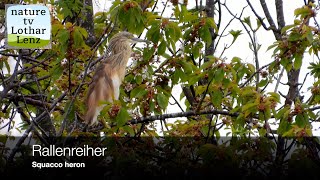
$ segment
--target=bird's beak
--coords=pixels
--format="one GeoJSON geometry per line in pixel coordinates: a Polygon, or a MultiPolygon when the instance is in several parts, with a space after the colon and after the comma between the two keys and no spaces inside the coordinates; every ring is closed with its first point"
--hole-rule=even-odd
{"type": "Polygon", "coordinates": [[[132,41],[136,42],[140,42],[151,43],[151,41],[146,40],[138,38],[131,38],[132,41]]]}

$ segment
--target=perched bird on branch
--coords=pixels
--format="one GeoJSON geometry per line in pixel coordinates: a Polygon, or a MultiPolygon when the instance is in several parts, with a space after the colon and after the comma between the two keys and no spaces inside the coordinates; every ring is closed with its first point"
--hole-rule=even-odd
{"type": "Polygon", "coordinates": [[[120,32],[112,37],[109,43],[107,51],[105,57],[104,61],[100,64],[96,70],[91,83],[88,90],[86,103],[87,107],[87,110],[85,118],[86,124],[90,126],[97,124],[98,122],[97,118],[104,106],[103,107],[100,103],[104,101],[111,102],[114,100],[118,100],[119,96],[119,88],[124,78],[127,64],[132,52],[131,43],[140,42],[148,42],[148,41],[136,38],[129,32],[120,32]]]}

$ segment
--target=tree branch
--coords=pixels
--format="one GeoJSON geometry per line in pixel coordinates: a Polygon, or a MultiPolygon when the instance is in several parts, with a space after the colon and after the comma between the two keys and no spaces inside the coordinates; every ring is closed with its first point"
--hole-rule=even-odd
{"type": "MultiPolygon", "coordinates": [[[[13,159],[15,155],[19,148],[27,137],[29,133],[33,130],[35,125],[33,121],[31,121],[31,123],[27,130],[24,133],[20,138],[19,140],[11,152],[8,158],[8,162],[11,162],[13,159]]],[[[50,113],[52,112],[57,104],[62,101],[67,94],[65,91],[54,103],[52,103],[51,107],[48,109],[50,109],[50,113]]],[[[46,116],[47,112],[42,112],[34,121],[37,123],[39,123],[42,119],[42,118],[46,116]]],[[[45,139],[41,138],[43,136],[39,136],[40,140],[44,140],[45,139]]],[[[41,142],[45,142],[47,141],[43,141],[41,142]]],[[[35,132],[37,132],[36,130],[35,132]]]]}
{"type": "Polygon", "coordinates": [[[282,77],[283,77],[284,69],[285,68],[282,68],[277,80],[274,91],[275,92],[279,91],[278,90],[279,85],[282,77]]]}
{"type": "MultiPolygon", "coordinates": [[[[202,111],[191,111],[175,113],[164,114],[151,116],[144,117],[140,117],[133,119],[129,120],[125,125],[129,125],[142,123],[146,123],[158,120],[164,120],[168,118],[187,117],[202,115],[209,115],[207,114],[214,115],[224,115],[234,117],[236,117],[240,114],[238,113],[230,113],[229,111],[219,110],[204,110],[202,111]]],[[[99,126],[99,127],[91,129],[90,128],[90,132],[102,130],[105,127],[103,126],[99,126]]],[[[116,125],[112,125],[110,126],[114,126],[116,125]]]]}
{"type": "Polygon", "coordinates": [[[14,71],[12,75],[9,79],[10,80],[8,85],[3,88],[5,89],[1,92],[0,101],[1,103],[2,101],[2,100],[7,94],[11,89],[13,85],[13,83],[16,78],[18,70],[19,65],[22,57],[22,54],[20,50],[19,53],[18,59],[16,63],[14,71]]]}
{"type": "Polygon", "coordinates": [[[257,74],[255,73],[258,73],[263,69],[269,66],[271,66],[269,65],[273,63],[272,62],[270,63],[265,65],[261,67],[248,78],[243,84],[239,86],[240,88],[244,87],[247,83],[249,83],[252,78],[257,74]]]}
{"type": "Polygon", "coordinates": [[[278,31],[282,32],[281,31],[281,30],[285,25],[284,15],[283,10],[283,1],[281,0],[276,0],[275,3],[276,7],[277,19],[278,27],[278,31]]]}
{"type": "Polygon", "coordinates": [[[281,39],[281,35],[276,26],[272,18],[266,3],[265,0],[260,0],[260,3],[263,9],[263,10],[268,22],[269,22],[271,28],[273,32],[276,39],[279,40],[281,39]]]}
{"type": "Polygon", "coordinates": [[[267,27],[265,23],[263,22],[263,18],[260,17],[252,5],[250,1],[251,0],[246,0],[248,4],[252,11],[258,19],[263,27],[264,27],[265,30],[271,30],[272,28],[271,27],[267,27]]]}
{"type": "Polygon", "coordinates": [[[190,88],[186,87],[182,87],[182,89],[186,98],[191,106],[192,108],[193,106],[196,102],[194,97],[192,93],[190,88]]]}
{"type": "MultiPolygon", "coordinates": [[[[208,115],[206,114],[215,115],[223,115],[228,116],[235,117],[239,116],[239,113],[231,113],[228,111],[222,110],[218,110],[213,109],[213,110],[193,111],[181,112],[177,113],[173,113],[158,115],[144,117],[140,117],[129,120],[125,125],[129,125],[142,123],[146,123],[158,120],[164,120],[168,118],[187,117],[202,115],[208,115]]],[[[90,129],[91,132],[96,131],[102,130],[104,127],[105,126],[101,126],[96,128],[90,129]]],[[[312,111],[320,109],[320,106],[316,106],[312,108],[308,108],[308,110],[312,111]]],[[[258,115],[257,115],[253,117],[258,119],[258,115]]],[[[271,118],[274,118],[274,116],[271,116],[271,118]]],[[[112,127],[115,126],[113,123],[112,127]]]]}

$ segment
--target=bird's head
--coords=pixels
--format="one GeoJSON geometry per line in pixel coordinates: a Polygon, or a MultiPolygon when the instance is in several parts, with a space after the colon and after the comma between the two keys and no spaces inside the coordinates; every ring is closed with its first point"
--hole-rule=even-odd
{"type": "MultiPolygon", "coordinates": [[[[107,48],[105,56],[107,57],[111,54],[116,54],[120,52],[125,52],[124,49],[131,49],[130,46],[130,44],[138,42],[141,42],[150,43],[150,41],[134,37],[134,35],[133,34],[129,32],[124,31],[116,34],[112,37],[107,48]]],[[[127,53],[132,53],[128,51],[127,53]]]]}
{"type": "Polygon", "coordinates": [[[150,41],[134,37],[134,35],[133,34],[129,32],[124,31],[119,33],[118,33],[112,37],[111,41],[115,42],[120,41],[125,41],[129,43],[133,43],[140,42],[150,43],[150,41]]]}

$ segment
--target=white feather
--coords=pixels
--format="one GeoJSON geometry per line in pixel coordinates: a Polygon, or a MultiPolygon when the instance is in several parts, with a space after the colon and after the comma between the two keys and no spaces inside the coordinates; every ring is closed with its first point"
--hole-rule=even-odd
{"type": "Polygon", "coordinates": [[[121,86],[121,81],[119,77],[119,76],[116,75],[112,77],[112,81],[114,89],[114,99],[117,100],[119,99],[119,94],[120,94],[119,90],[120,84],[121,86]]]}
{"type": "MultiPolygon", "coordinates": [[[[116,75],[112,77],[112,81],[114,89],[114,99],[117,100],[119,99],[119,93],[120,95],[119,88],[121,84],[121,82],[119,76],[116,75]]],[[[97,117],[98,117],[101,111],[105,105],[100,105],[102,106],[99,106],[96,110],[94,117],[93,117],[91,125],[94,125],[98,123],[97,117]]]]}

